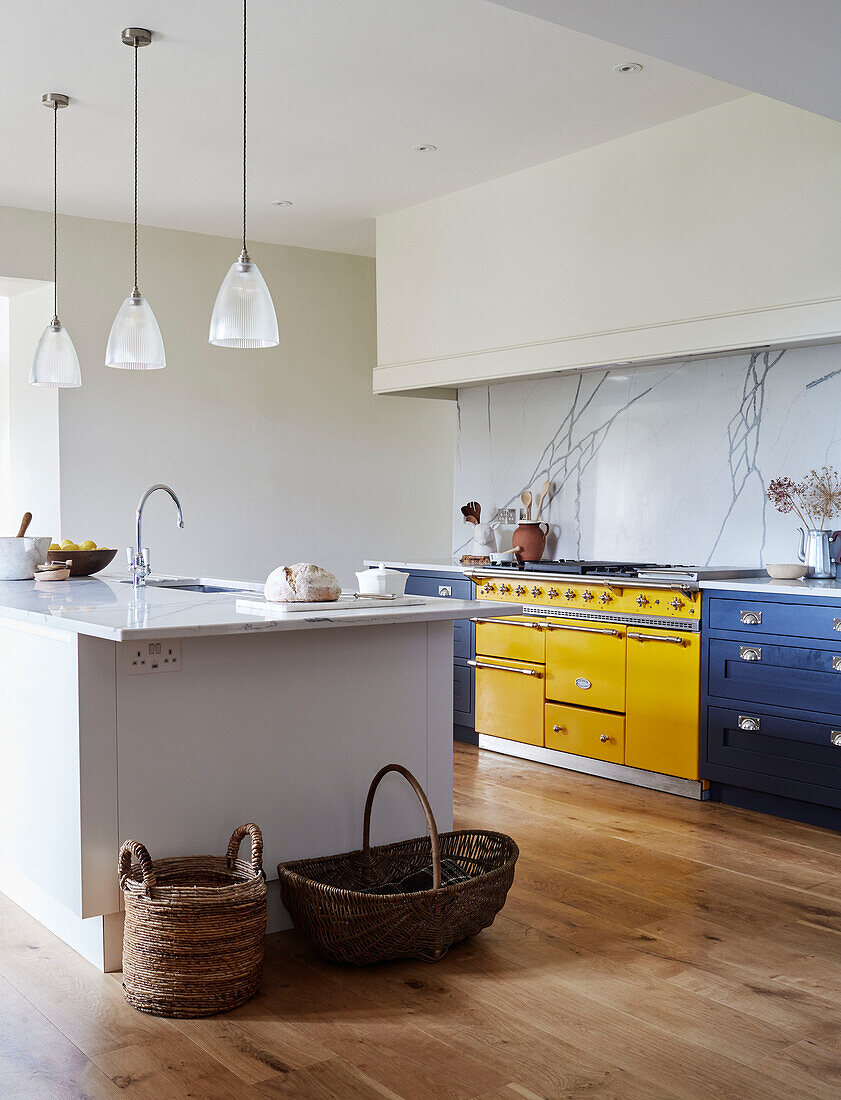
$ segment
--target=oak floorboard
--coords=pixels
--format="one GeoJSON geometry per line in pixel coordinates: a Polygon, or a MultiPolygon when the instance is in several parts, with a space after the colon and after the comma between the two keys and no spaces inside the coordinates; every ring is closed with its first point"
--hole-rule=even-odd
{"type": "Polygon", "coordinates": [[[0,1096],[23,1100],[129,1097],[144,1100],[295,1097],[306,1100],[550,1100],[588,1096],[605,1100],[734,1100],[837,1099],[841,1091],[841,834],[728,807],[699,803],[457,745],[454,752],[456,826],[498,828],[515,836],[522,854],[507,906],[494,925],[432,966],[412,960],[359,970],[325,963],[295,931],[268,937],[263,985],[255,999],[231,1013],[202,1020],[170,1021],[142,1015],[125,1005],[118,976],[103,976],[0,895],[0,1096]]]}

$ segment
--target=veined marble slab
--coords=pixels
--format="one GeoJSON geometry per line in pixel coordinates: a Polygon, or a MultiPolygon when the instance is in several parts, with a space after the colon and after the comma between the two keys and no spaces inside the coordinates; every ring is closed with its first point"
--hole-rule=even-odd
{"type": "Polygon", "coordinates": [[[744,591],[754,593],[759,596],[766,595],[796,595],[812,597],[818,596],[841,601],[841,582],[830,580],[803,579],[795,581],[787,580],[777,580],[766,577],[725,580],[700,581],[699,587],[703,589],[730,591],[744,591]]]}
{"type": "MultiPolygon", "coordinates": [[[[770,479],[784,474],[796,480],[823,463],[841,466],[841,351],[837,344],[806,348],[764,351],[720,358],[629,369],[613,369],[459,390],[459,432],[453,521],[455,558],[468,547],[472,534],[458,509],[466,500],[479,500],[488,519],[498,508],[520,507],[520,494],[526,487],[538,491],[546,479],[559,487],[545,517],[552,524],[545,557],[635,560],[679,564],[757,567],[768,562],[796,562],[797,520],[791,515],[780,515],[765,496],[770,479]]],[[[500,550],[511,548],[511,526],[499,530],[500,550]]]]}
{"type": "Polygon", "coordinates": [[[510,614],[510,607],[495,603],[425,597],[423,604],[314,612],[270,619],[258,612],[241,612],[236,609],[237,593],[198,593],[150,585],[136,595],[131,585],[114,578],[91,577],[40,585],[30,581],[0,581],[0,618],[42,625],[118,642],[154,637],[183,637],[199,635],[218,635],[454,620],[470,617],[480,612],[484,617],[510,614]]]}

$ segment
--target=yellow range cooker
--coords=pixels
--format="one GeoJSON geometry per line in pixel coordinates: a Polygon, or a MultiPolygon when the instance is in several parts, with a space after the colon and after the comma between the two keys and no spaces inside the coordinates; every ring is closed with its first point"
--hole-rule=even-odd
{"type": "Polygon", "coordinates": [[[512,603],[512,618],[476,620],[475,725],[481,747],[696,798],[704,798],[707,784],[699,780],[700,625],[701,599],[697,584],[687,580],[650,580],[495,569],[471,572],[478,598],[512,603]]]}

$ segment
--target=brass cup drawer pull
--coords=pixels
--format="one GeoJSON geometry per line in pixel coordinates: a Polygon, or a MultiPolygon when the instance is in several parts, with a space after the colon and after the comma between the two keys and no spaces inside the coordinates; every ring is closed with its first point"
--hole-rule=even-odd
{"type": "Polygon", "coordinates": [[[739,615],[740,623],[748,625],[758,625],[762,623],[762,612],[751,610],[740,610],[739,615]]]}
{"type": "Polygon", "coordinates": [[[832,624],[833,630],[837,632],[841,632],[841,618],[835,617],[832,624]]]}
{"type": "Polygon", "coordinates": [[[496,624],[511,627],[520,627],[530,629],[540,629],[540,622],[518,622],[512,621],[502,618],[471,618],[470,621],[476,624],[496,624]]]}
{"type": "Polygon", "coordinates": [[[834,656],[832,659],[832,669],[837,672],[841,672],[841,656],[834,656]]]}
{"type": "Polygon", "coordinates": [[[832,730],[830,735],[830,739],[833,746],[837,747],[841,747],[841,731],[836,730],[832,730]]]}
{"type": "Polygon", "coordinates": [[[762,657],[762,651],[760,647],[754,647],[740,646],[739,655],[741,660],[750,661],[761,661],[762,657]]]}
{"type": "Polygon", "coordinates": [[[738,726],[740,730],[752,732],[758,732],[760,729],[760,719],[753,716],[739,715],[738,720],[738,726]]]}
{"type": "Polygon", "coordinates": [[[528,676],[542,678],[542,673],[532,669],[527,669],[510,666],[493,664],[473,660],[469,660],[468,664],[472,667],[479,669],[483,669],[516,673],[528,676]]]}
{"type": "Polygon", "coordinates": [[[643,642],[658,642],[674,644],[682,646],[685,644],[685,639],[681,637],[664,635],[644,634],[629,631],[626,637],[643,642]]]}
{"type": "Polygon", "coordinates": [[[563,624],[547,623],[544,626],[549,630],[562,630],[594,634],[614,636],[618,636],[620,632],[616,629],[612,628],[603,628],[587,627],[563,624]]]}

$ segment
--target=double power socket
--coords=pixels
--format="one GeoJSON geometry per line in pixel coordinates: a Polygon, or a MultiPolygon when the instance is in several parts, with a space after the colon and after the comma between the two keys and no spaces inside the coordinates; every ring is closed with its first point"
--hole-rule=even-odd
{"type": "Polygon", "coordinates": [[[131,643],[130,656],[127,672],[134,675],[178,671],[181,666],[181,644],[179,639],[171,639],[163,641],[136,643],[131,643]]]}

